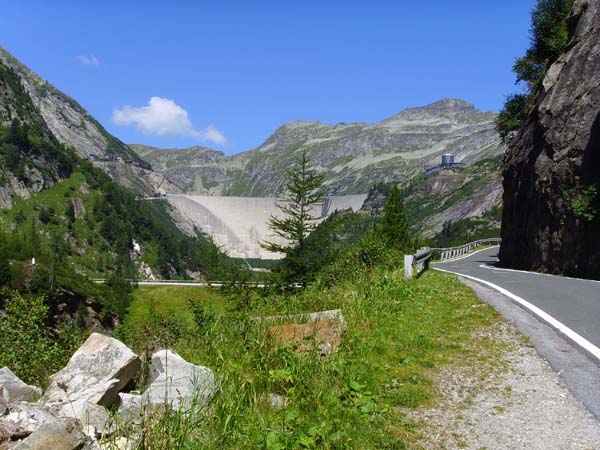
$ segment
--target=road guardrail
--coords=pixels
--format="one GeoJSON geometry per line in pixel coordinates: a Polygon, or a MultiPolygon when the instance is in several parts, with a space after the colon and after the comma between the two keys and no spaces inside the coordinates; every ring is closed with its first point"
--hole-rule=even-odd
{"type": "Polygon", "coordinates": [[[486,245],[495,245],[501,243],[501,238],[485,238],[487,239],[482,239],[465,244],[461,246],[444,248],[432,248],[431,251],[436,260],[445,261],[452,259],[460,257],[470,252],[474,249],[481,246],[486,245]]]}
{"type": "Polygon", "coordinates": [[[404,255],[404,266],[405,278],[409,278],[418,277],[423,271],[427,269],[431,260],[434,259],[441,261],[445,261],[457,258],[469,253],[476,248],[485,245],[495,245],[501,243],[501,238],[487,238],[471,242],[457,247],[437,248],[432,248],[424,247],[416,251],[415,255],[404,255]]]}
{"type": "Polygon", "coordinates": [[[405,278],[409,278],[418,277],[423,271],[427,269],[432,255],[430,247],[424,247],[416,251],[415,255],[404,255],[404,266],[405,278]]]}

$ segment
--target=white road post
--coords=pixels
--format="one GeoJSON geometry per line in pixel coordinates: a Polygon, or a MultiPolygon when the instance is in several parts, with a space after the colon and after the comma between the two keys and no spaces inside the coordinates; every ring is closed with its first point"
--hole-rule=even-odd
{"type": "Polygon", "coordinates": [[[404,255],[404,275],[406,279],[412,279],[413,277],[413,267],[414,255],[404,255]]]}

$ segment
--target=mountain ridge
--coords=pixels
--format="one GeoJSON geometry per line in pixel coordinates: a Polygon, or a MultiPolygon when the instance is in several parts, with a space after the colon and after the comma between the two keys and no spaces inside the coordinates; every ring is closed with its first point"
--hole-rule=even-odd
{"type": "Polygon", "coordinates": [[[12,70],[18,77],[23,88],[30,98],[48,128],[59,142],[68,147],[72,147],[79,156],[90,161],[110,175],[118,183],[139,193],[149,195],[166,190],[177,192],[178,188],[160,175],[152,171],[150,165],[142,159],[128,146],[110,133],[74,99],[54,86],[34,72],[5,49],[0,46],[0,63],[12,70]]]}
{"type": "Polygon", "coordinates": [[[374,123],[353,122],[331,125],[317,121],[295,120],[281,125],[256,148],[232,155],[204,147],[165,150],[139,144],[129,145],[158,171],[173,181],[185,192],[215,195],[272,196],[279,194],[284,184],[284,175],[301,151],[307,150],[317,170],[327,173],[325,191],[330,194],[365,193],[376,182],[406,182],[421,171],[424,165],[437,163],[441,154],[448,152],[455,154],[457,160],[471,163],[501,154],[504,150],[494,129],[495,113],[481,111],[462,99],[445,98],[428,105],[405,109],[390,117],[374,123]]]}

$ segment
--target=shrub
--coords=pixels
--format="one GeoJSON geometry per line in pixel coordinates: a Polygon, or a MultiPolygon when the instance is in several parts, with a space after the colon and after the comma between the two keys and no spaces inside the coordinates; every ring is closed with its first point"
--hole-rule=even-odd
{"type": "Polygon", "coordinates": [[[496,119],[496,129],[503,143],[508,143],[514,132],[520,129],[526,121],[529,101],[529,95],[525,94],[512,94],[507,97],[503,108],[498,115],[496,119]]]}
{"type": "Polygon", "coordinates": [[[524,123],[532,103],[532,99],[547,69],[567,47],[568,41],[568,29],[566,20],[575,0],[539,0],[531,13],[530,46],[523,57],[517,58],[512,69],[516,76],[516,83],[524,82],[528,89],[528,94],[515,94],[507,97],[505,104],[496,120],[496,126],[503,142],[507,143],[514,131],[519,129],[524,123]]]}
{"type": "Polygon", "coordinates": [[[49,308],[43,296],[24,298],[17,292],[5,288],[0,291],[0,296],[4,298],[6,318],[0,321],[0,366],[7,366],[26,383],[32,383],[38,385],[44,385],[48,376],[60,369],[65,365],[71,355],[82,341],[82,337],[74,326],[66,323],[53,330],[48,324],[48,314],[49,308]]]}

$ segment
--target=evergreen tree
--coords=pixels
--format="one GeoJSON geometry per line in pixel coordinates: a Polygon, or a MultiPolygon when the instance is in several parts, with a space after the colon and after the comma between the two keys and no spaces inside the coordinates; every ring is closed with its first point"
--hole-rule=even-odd
{"type": "Polygon", "coordinates": [[[565,49],[568,43],[568,28],[566,20],[575,0],[539,0],[531,13],[530,44],[523,57],[517,58],[512,69],[516,76],[516,83],[522,82],[526,85],[527,93],[508,96],[504,107],[497,118],[496,127],[504,143],[508,142],[513,134],[517,130],[524,124],[528,113],[533,103],[533,98],[545,75],[546,71],[565,49]]]}
{"type": "Polygon", "coordinates": [[[400,250],[408,249],[411,245],[408,227],[408,222],[404,210],[404,203],[399,191],[398,187],[394,184],[390,190],[384,209],[384,215],[381,227],[382,233],[388,245],[393,248],[400,250]]]}
{"type": "Polygon", "coordinates": [[[286,254],[282,264],[281,272],[286,282],[297,282],[306,285],[310,269],[310,262],[311,245],[307,240],[308,236],[317,226],[320,215],[315,214],[314,207],[323,201],[323,194],[319,190],[324,182],[324,175],[313,172],[305,150],[296,163],[296,167],[286,173],[287,181],[282,199],[276,204],[283,214],[282,218],[271,216],[268,222],[270,230],[277,236],[283,239],[286,243],[266,242],[260,243],[261,247],[269,251],[286,254]]]}

